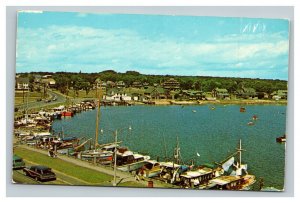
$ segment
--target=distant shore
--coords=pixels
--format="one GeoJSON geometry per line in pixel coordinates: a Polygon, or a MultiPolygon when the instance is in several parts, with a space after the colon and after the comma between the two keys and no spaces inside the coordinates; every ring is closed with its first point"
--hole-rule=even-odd
{"type": "MultiPolygon", "coordinates": [[[[153,100],[155,106],[156,105],[204,105],[208,104],[215,105],[287,105],[288,101],[286,100],[278,100],[280,101],[272,100],[227,100],[218,100],[210,101],[206,100],[188,101],[180,101],[164,99],[159,99],[161,100],[153,100]]],[[[139,102],[134,102],[134,104],[139,105],[139,104],[142,105],[145,103],[139,102]]]]}

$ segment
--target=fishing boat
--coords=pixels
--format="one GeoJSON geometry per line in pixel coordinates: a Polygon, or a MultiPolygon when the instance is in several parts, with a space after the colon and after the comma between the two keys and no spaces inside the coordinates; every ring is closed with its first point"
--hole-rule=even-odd
{"type": "Polygon", "coordinates": [[[189,166],[177,164],[173,162],[160,162],[161,171],[160,175],[160,179],[168,183],[175,184],[179,183],[181,181],[180,176],[183,173],[189,170],[189,166]]]}
{"type": "Polygon", "coordinates": [[[248,174],[247,169],[247,164],[243,164],[242,161],[242,151],[244,151],[241,146],[241,141],[240,139],[239,146],[239,147],[236,152],[231,155],[222,162],[219,165],[223,168],[224,172],[224,175],[209,180],[208,184],[204,186],[202,186],[202,189],[211,189],[232,190],[249,190],[254,183],[256,182],[255,177],[256,176],[248,174]],[[235,156],[238,154],[239,156],[238,161],[235,160],[235,156]]]}
{"type": "Polygon", "coordinates": [[[240,107],[240,112],[246,112],[246,108],[244,107],[240,107]]]}
{"type": "Polygon", "coordinates": [[[160,179],[168,183],[175,184],[176,184],[180,183],[181,179],[180,180],[180,175],[185,172],[189,170],[191,168],[188,166],[183,164],[181,155],[180,150],[178,136],[177,137],[177,143],[175,148],[174,151],[173,161],[164,162],[160,162],[161,171],[160,175],[160,179]]]}
{"type": "Polygon", "coordinates": [[[276,138],[276,142],[281,143],[286,142],[286,134],[282,135],[284,136],[278,137],[276,138]]]}

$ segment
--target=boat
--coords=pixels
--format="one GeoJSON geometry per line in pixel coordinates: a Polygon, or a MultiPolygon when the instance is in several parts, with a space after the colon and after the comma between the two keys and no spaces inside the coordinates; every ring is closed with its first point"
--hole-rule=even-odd
{"type": "Polygon", "coordinates": [[[194,113],[198,112],[196,110],[192,110],[193,114],[194,113]]]}
{"type": "Polygon", "coordinates": [[[247,125],[251,126],[255,124],[255,123],[250,121],[250,122],[247,123],[247,125]]]}
{"type": "Polygon", "coordinates": [[[116,161],[117,169],[124,172],[128,172],[135,171],[143,167],[146,163],[146,161],[150,160],[150,156],[146,156],[139,154],[136,153],[136,154],[131,151],[128,150],[122,153],[118,152],[117,153],[117,159],[116,161]]]}
{"type": "Polygon", "coordinates": [[[211,110],[215,110],[217,108],[215,106],[211,106],[210,109],[211,110]]]}
{"type": "Polygon", "coordinates": [[[240,112],[246,112],[246,108],[244,107],[240,107],[240,112]]]}
{"type": "Polygon", "coordinates": [[[182,160],[180,150],[178,136],[177,137],[177,143],[175,148],[174,151],[173,161],[161,162],[160,163],[161,171],[160,175],[160,179],[168,183],[175,184],[176,184],[180,183],[181,179],[180,180],[180,175],[190,169],[190,166],[189,166],[182,164],[182,160]]]}
{"type": "Polygon", "coordinates": [[[138,174],[147,178],[150,178],[158,176],[161,172],[161,170],[160,163],[154,160],[147,160],[144,165],[138,172],[138,174]]]}
{"type": "Polygon", "coordinates": [[[278,137],[276,138],[276,142],[281,143],[286,142],[286,134],[282,135],[284,136],[278,137]]]}
{"type": "Polygon", "coordinates": [[[257,120],[258,120],[258,119],[257,115],[253,115],[252,118],[252,120],[255,120],[253,121],[257,120]]]}
{"type": "Polygon", "coordinates": [[[214,169],[209,167],[203,166],[199,166],[198,168],[190,171],[187,171],[180,175],[181,181],[180,185],[184,188],[191,188],[200,187],[200,185],[205,185],[209,182],[208,181],[216,177],[218,177],[223,173],[220,173],[221,169],[221,168],[214,169]]]}
{"type": "Polygon", "coordinates": [[[209,181],[208,185],[204,188],[207,189],[228,190],[250,190],[250,186],[254,184],[255,182],[255,176],[251,175],[247,175],[243,176],[221,176],[213,179],[209,181]]]}
{"type": "Polygon", "coordinates": [[[61,115],[64,117],[73,117],[74,115],[75,114],[71,111],[64,110],[66,111],[63,111],[61,115]]]}
{"type": "Polygon", "coordinates": [[[161,171],[160,175],[160,179],[168,183],[175,184],[179,183],[181,181],[180,176],[183,173],[189,170],[189,166],[177,164],[173,162],[160,162],[161,171]]]}
{"type": "Polygon", "coordinates": [[[242,151],[244,151],[241,146],[241,141],[240,139],[239,146],[239,147],[236,152],[231,155],[219,164],[223,169],[224,171],[224,175],[211,179],[207,184],[201,187],[203,189],[210,189],[231,190],[250,190],[252,185],[256,182],[255,177],[254,175],[248,174],[247,169],[247,164],[243,164],[242,161],[242,151]],[[239,156],[238,161],[235,160],[235,156],[238,154],[239,156]]]}

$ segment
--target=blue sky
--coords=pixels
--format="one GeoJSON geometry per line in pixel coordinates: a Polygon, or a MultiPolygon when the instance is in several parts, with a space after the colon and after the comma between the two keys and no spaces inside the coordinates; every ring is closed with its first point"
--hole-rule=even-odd
{"type": "Polygon", "coordinates": [[[45,71],[96,72],[111,69],[120,72],[124,72],[128,70],[134,70],[144,74],[196,75],[203,76],[243,77],[287,80],[288,76],[289,21],[281,19],[227,18],[221,17],[179,16],[147,15],[101,14],[62,12],[23,12],[18,12],[17,55],[16,66],[17,72],[45,71]]]}

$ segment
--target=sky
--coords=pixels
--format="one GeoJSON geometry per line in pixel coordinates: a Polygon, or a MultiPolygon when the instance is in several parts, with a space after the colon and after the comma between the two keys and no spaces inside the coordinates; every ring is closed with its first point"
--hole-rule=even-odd
{"type": "Polygon", "coordinates": [[[125,72],[129,70],[137,71],[143,74],[169,75],[207,76],[256,78],[288,80],[289,27],[289,21],[284,19],[239,18],[223,17],[150,15],[124,14],[103,14],[91,13],[22,11],[18,13],[17,38],[16,72],[46,71],[51,72],[63,71],[70,72],[100,72],[104,70],[114,70],[118,72],[125,72]]]}

